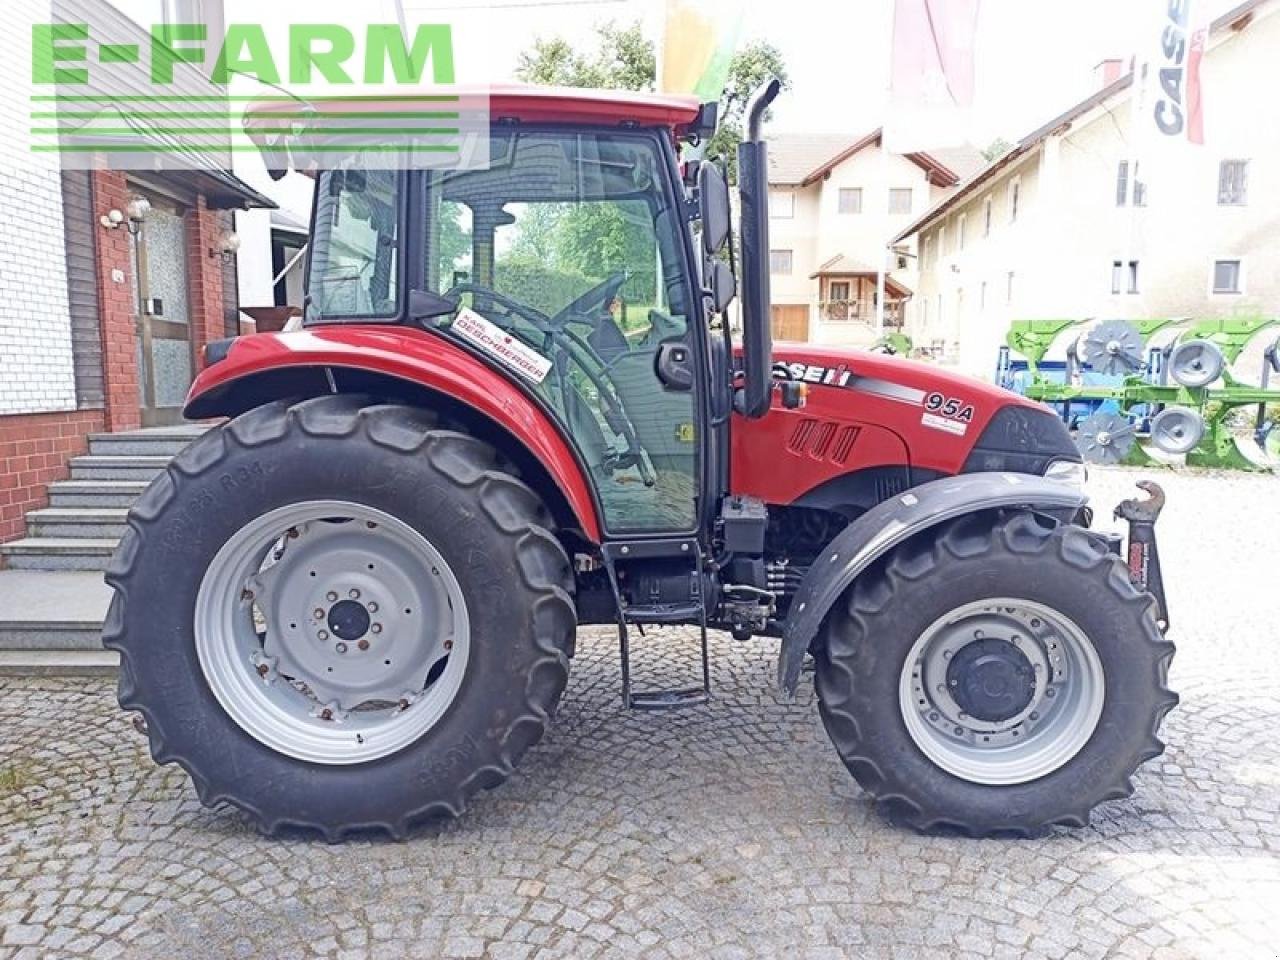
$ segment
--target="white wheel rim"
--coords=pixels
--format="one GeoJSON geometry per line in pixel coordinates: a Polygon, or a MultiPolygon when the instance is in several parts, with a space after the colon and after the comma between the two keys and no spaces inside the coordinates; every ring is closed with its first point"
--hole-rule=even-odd
{"type": "Polygon", "coordinates": [[[224,544],[206,570],[197,597],[193,623],[197,656],[211,692],[237,725],[257,741],[286,756],[318,764],[339,765],[363,763],[393,754],[420,739],[443,718],[461,688],[470,654],[470,624],[460,584],[440,552],[416,530],[387,513],[355,502],[306,501],[278,508],[248,522],[224,544]]]}
{"type": "Polygon", "coordinates": [[[1095,732],[1105,701],[1105,679],[1100,659],[1089,637],[1069,618],[1048,606],[1024,599],[994,598],[964,604],[932,623],[915,642],[901,670],[899,690],[900,710],[909,735],[928,759],[947,772],[970,782],[993,785],[1011,785],[1038,779],[1062,767],[1080,752],[1095,732]],[[967,645],[980,641],[1012,643],[1035,676],[1027,701],[1011,716],[997,722],[967,715],[952,693],[945,665],[967,645]]]}

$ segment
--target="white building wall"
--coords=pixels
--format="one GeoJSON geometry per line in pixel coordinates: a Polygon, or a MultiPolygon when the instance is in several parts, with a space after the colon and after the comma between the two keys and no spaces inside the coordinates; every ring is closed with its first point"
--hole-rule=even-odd
{"type": "MultiPolygon", "coordinates": [[[[770,188],[771,197],[794,195],[792,217],[770,216],[770,248],[793,250],[793,273],[771,276],[772,303],[810,305],[810,340],[815,343],[867,345],[870,341],[874,314],[860,321],[822,322],[818,310],[820,280],[810,278],[822,264],[840,254],[873,270],[882,262],[894,280],[915,292],[920,281],[916,257],[908,256],[906,269],[900,270],[887,252],[888,240],[950,191],[930,185],[925,170],[901,155],[882,156],[879,146],[870,145],[834,167],[827,177],[805,187],[775,185],[770,188]],[[912,191],[910,212],[889,214],[890,189],[906,188],[912,191]],[[862,189],[862,212],[840,213],[841,189],[862,189]]],[[[906,315],[909,320],[917,306],[915,298],[907,303],[906,315]]],[[[900,245],[913,255],[914,239],[900,245]]]]}
{"type": "MultiPolygon", "coordinates": [[[[67,291],[60,169],[56,155],[35,155],[29,151],[33,87],[31,76],[31,32],[27,27],[0,31],[0,128],[13,134],[0,139],[0,209],[5,212],[5,227],[0,232],[0,415],[60,411],[76,408],[72,345],[67,291]]],[[[49,0],[10,0],[5,13],[11,26],[49,20],[49,0]]]]}
{"type": "MultiPolygon", "coordinates": [[[[1210,317],[1237,314],[1280,315],[1280,127],[1267,112],[1266,91],[1280,88],[1280,7],[1264,8],[1245,30],[1217,35],[1204,62],[1205,146],[1179,145],[1153,153],[1134,142],[1128,94],[1120,95],[1053,136],[922,232],[920,243],[926,251],[917,305],[909,326],[918,344],[941,343],[943,359],[974,375],[990,378],[1012,318],[1210,317]],[[1248,197],[1243,207],[1218,205],[1219,163],[1225,159],[1249,160],[1248,197]],[[1117,205],[1117,165],[1124,159],[1139,161],[1139,177],[1146,185],[1146,206],[1117,205]],[[1240,294],[1213,294],[1212,271],[1216,259],[1241,259],[1245,286],[1240,294]],[[1130,294],[1126,275],[1120,294],[1112,294],[1112,263],[1138,261],[1138,291],[1130,294]],[[1009,224],[1009,188],[1015,178],[1021,181],[1018,224],[1009,224]],[[995,223],[990,237],[982,237],[983,203],[992,197],[995,223]],[[967,216],[967,247],[958,250],[958,221],[967,216]],[[1013,298],[1006,297],[1008,274],[1014,274],[1013,298]],[[989,291],[985,307],[980,303],[983,282],[989,291]]],[[[1236,371],[1256,379],[1259,364],[1251,354],[1236,371]]]]}

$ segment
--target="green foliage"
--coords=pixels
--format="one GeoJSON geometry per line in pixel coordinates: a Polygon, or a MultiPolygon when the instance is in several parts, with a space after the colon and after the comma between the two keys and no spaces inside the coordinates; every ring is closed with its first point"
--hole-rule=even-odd
{"type": "Polygon", "coordinates": [[[512,251],[499,259],[495,265],[497,289],[511,293],[521,301],[549,315],[553,315],[593,285],[583,274],[570,271],[512,251]]]}
{"type": "Polygon", "coordinates": [[[519,79],[536,84],[557,86],[636,90],[653,90],[656,74],[656,59],[653,43],[645,38],[639,22],[623,28],[610,22],[597,26],[597,49],[588,53],[576,51],[564,38],[536,39],[531,50],[521,53],[516,75],[519,79]]]}
{"type": "Polygon", "coordinates": [[[986,148],[982,152],[985,159],[989,162],[996,160],[1013,148],[1012,144],[1002,138],[998,137],[986,148]]]}
{"type": "MultiPolygon", "coordinates": [[[[536,84],[643,91],[653,90],[656,83],[656,60],[654,44],[643,35],[640,24],[636,22],[622,29],[610,22],[597,27],[594,51],[577,51],[563,38],[537,39],[531,50],[522,52],[516,74],[519,79],[536,84]]],[[[736,181],[736,146],[744,134],[743,115],[747,100],[755,89],[771,76],[779,77],[785,90],[789,85],[786,68],[778,49],[766,41],[755,41],[740,48],[731,59],[726,87],[720,99],[719,126],[708,147],[707,156],[723,158],[728,164],[731,181],[736,181]]]]}

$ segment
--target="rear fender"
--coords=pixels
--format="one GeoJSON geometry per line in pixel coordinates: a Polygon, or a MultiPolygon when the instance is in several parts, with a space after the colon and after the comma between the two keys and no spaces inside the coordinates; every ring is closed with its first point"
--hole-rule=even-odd
{"type": "Polygon", "coordinates": [[[519,443],[538,462],[558,489],[582,532],[594,543],[602,540],[599,516],[588,478],[571,444],[556,423],[513,381],[518,374],[502,374],[443,338],[420,330],[387,326],[355,325],[244,336],[211,354],[213,361],[198,375],[187,398],[183,414],[190,419],[235,416],[251,408],[280,397],[342,391],[343,372],[357,371],[433,392],[473,411],[519,443]]]}
{"type": "Polygon", "coordinates": [[[1031,475],[1010,473],[974,473],[931,481],[881,503],[867,511],[835,537],[810,568],[794,596],[783,633],[778,666],[778,684],[789,695],[794,695],[804,658],[831,609],[858,576],[874,562],[914,536],[948,520],[976,512],[1002,508],[1027,508],[1070,519],[1088,500],[1082,492],[1068,484],[1031,475]]]}

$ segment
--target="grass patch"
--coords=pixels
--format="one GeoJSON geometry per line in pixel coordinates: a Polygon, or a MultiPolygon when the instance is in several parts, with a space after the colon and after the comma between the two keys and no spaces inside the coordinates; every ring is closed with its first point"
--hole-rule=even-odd
{"type": "Polygon", "coordinates": [[[28,767],[15,764],[0,765],[0,799],[6,798],[21,791],[33,782],[33,778],[28,767]]]}

